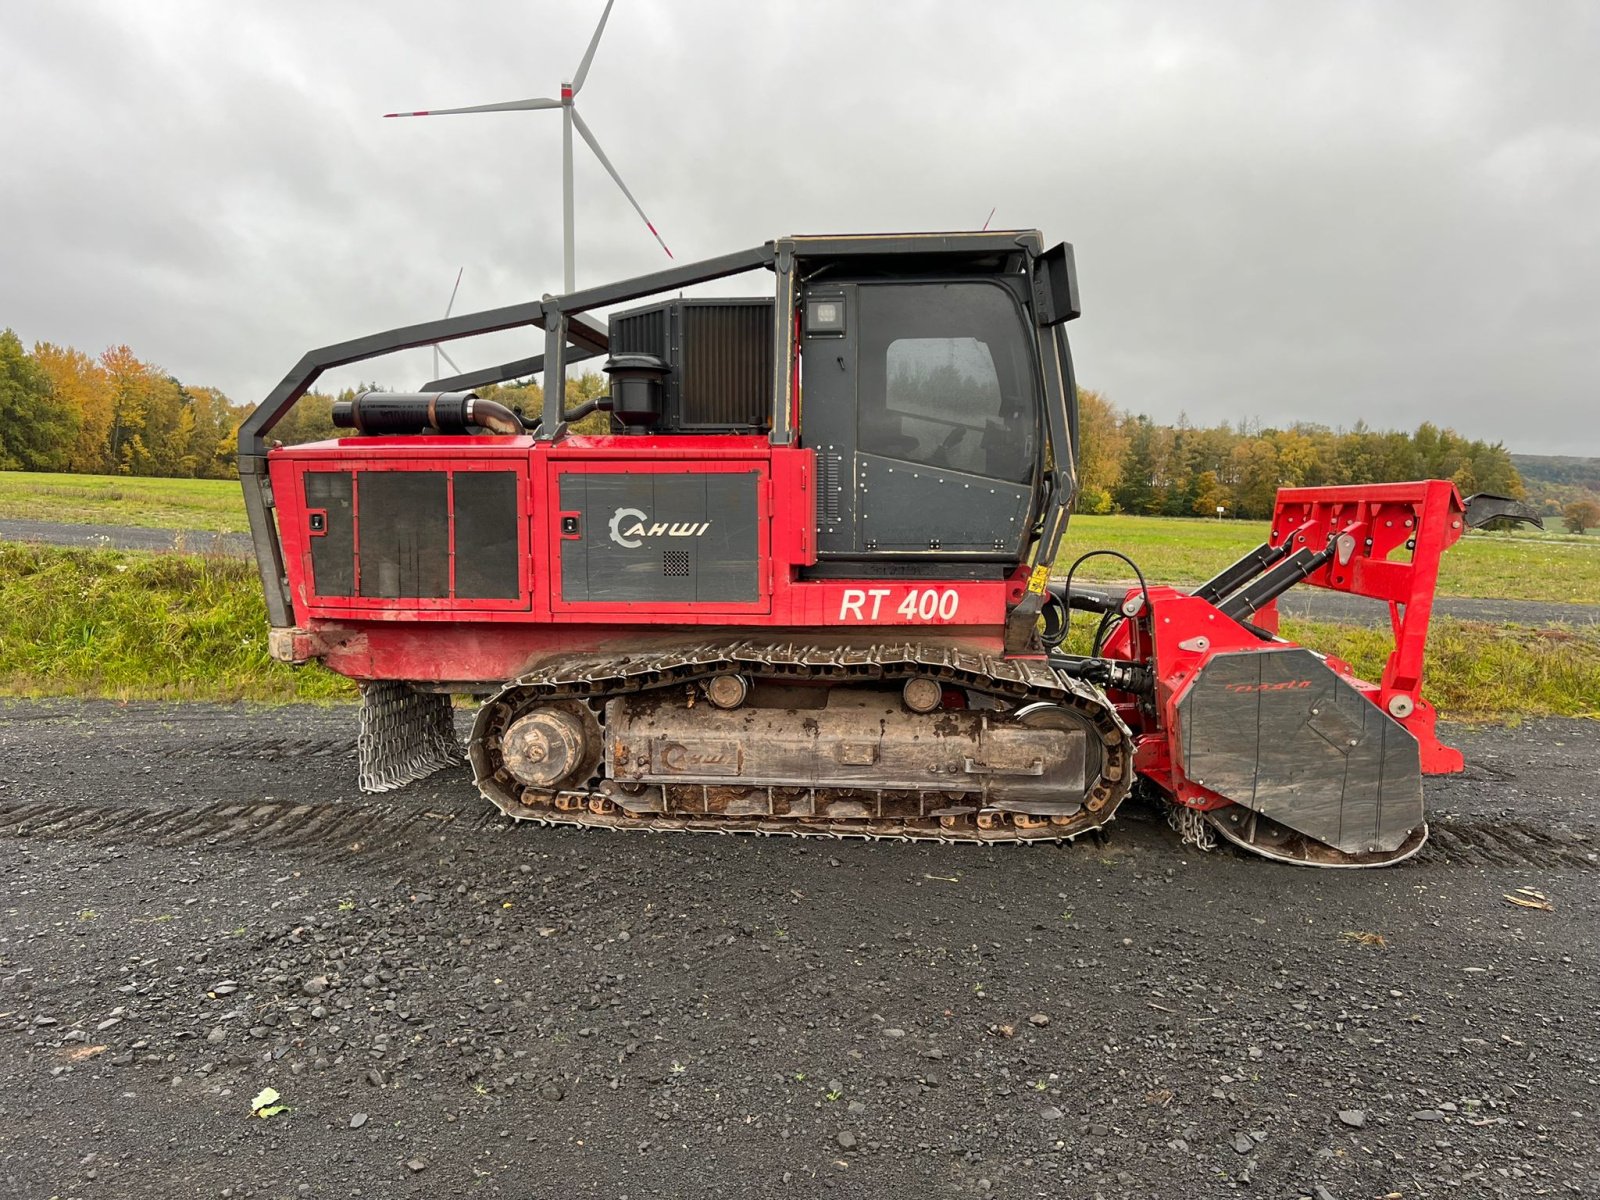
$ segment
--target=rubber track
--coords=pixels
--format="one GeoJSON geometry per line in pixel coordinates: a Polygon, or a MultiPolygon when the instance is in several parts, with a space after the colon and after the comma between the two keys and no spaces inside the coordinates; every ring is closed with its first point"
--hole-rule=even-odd
{"type": "Polygon", "coordinates": [[[971,649],[911,644],[818,647],[803,644],[742,642],[707,644],[624,657],[612,655],[576,656],[552,660],[507,685],[479,708],[468,749],[475,782],[484,796],[509,818],[543,825],[679,832],[972,843],[1067,841],[1108,824],[1132,783],[1131,735],[1102,693],[1093,686],[1061,675],[1042,660],[1001,658],[971,649]],[[937,822],[781,817],[593,812],[586,803],[601,794],[578,790],[563,791],[582,806],[565,811],[555,806],[556,793],[520,789],[499,767],[498,738],[514,718],[529,707],[552,700],[599,702],[614,696],[693,684],[730,671],[778,681],[865,683],[925,676],[1004,699],[1018,705],[1042,702],[1065,706],[1088,718],[1100,732],[1107,769],[1091,789],[1101,802],[1071,825],[1005,826],[985,830],[974,825],[945,828],[937,822]]]}

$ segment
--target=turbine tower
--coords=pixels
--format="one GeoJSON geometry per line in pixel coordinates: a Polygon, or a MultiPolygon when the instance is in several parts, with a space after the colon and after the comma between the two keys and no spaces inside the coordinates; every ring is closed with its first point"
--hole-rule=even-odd
{"type": "Polygon", "coordinates": [[[575,128],[636,211],[670,259],[671,251],[621,177],[576,109],[574,101],[586,78],[614,0],[607,0],[604,11],[583,57],[571,81],[562,81],[559,99],[545,97],[456,108],[387,113],[386,118],[520,111],[560,108],[563,114],[563,221],[564,293],[575,291],[574,268],[574,228],[572,135],[575,128]]]}
{"type": "MultiPolygon", "coordinates": [[[[430,379],[440,379],[439,363],[441,356],[458,375],[462,373],[461,369],[442,347],[439,343],[433,343],[433,373],[430,379]]],[[[458,269],[458,274],[452,289],[444,315],[447,319],[451,315],[464,271],[464,266],[458,269]]]]}

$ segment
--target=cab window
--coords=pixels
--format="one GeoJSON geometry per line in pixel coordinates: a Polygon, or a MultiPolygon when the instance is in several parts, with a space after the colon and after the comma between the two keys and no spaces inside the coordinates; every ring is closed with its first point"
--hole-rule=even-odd
{"type": "Polygon", "coordinates": [[[1025,326],[1017,302],[1005,288],[985,281],[907,285],[863,284],[859,290],[860,374],[858,445],[863,452],[935,468],[1013,482],[1028,482],[1033,476],[1038,420],[1038,398],[1025,326]]]}

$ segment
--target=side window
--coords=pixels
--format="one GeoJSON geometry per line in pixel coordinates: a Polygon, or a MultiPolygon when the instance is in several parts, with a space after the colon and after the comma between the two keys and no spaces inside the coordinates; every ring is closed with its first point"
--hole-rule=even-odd
{"type": "Polygon", "coordinates": [[[980,282],[912,285],[863,285],[860,290],[861,388],[859,395],[859,447],[863,452],[941,469],[1015,482],[1031,479],[1038,404],[1028,348],[1019,313],[1009,294],[998,287],[980,282]]]}
{"type": "Polygon", "coordinates": [[[986,466],[978,452],[988,422],[1001,420],[1001,389],[998,375],[988,344],[969,338],[900,338],[889,343],[887,350],[886,412],[898,417],[903,435],[915,441],[918,461],[931,461],[936,454],[944,454],[952,469],[984,475],[986,466]]]}

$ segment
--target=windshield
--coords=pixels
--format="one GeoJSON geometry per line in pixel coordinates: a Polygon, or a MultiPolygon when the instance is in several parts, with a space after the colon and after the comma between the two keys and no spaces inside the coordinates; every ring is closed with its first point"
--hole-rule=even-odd
{"type": "Polygon", "coordinates": [[[1030,345],[1019,306],[1006,288],[986,281],[913,284],[863,284],[859,290],[860,380],[858,446],[865,452],[937,468],[1015,482],[1029,482],[1034,473],[1039,405],[1030,345]]]}

